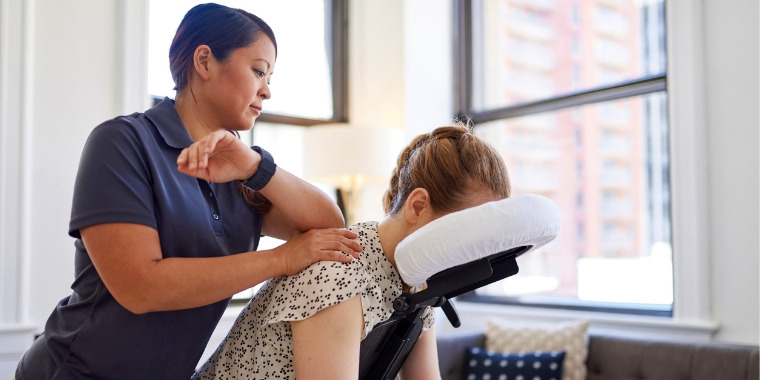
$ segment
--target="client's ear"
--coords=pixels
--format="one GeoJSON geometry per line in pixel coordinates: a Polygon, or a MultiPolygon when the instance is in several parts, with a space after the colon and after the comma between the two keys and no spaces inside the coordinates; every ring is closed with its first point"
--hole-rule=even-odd
{"type": "Polygon", "coordinates": [[[426,189],[422,188],[415,188],[408,197],[405,204],[405,214],[407,222],[413,224],[417,224],[421,219],[425,217],[424,214],[425,209],[430,207],[429,195],[426,189]]]}

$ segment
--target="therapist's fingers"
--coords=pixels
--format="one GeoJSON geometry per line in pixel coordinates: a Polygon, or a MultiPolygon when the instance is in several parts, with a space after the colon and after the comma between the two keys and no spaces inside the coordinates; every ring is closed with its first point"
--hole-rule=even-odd
{"type": "Polygon", "coordinates": [[[179,155],[177,159],[177,165],[182,169],[191,171],[195,170],[198,166],[198,158],[199,156],[198,151],[198,147],[195,143],[190,146],[182,150],[179,155]]]}
{"type": "Polygon", "coordinates": [[[284,268],[285,274],[294,274],[316,262],[326,260],[342,262],[350,262],[359,255],[362,249],[361,245],[353,239],[358,236],[354,233],[345,229],[317,229],[308,231],[293,238],[281,247],[285,250],[281,255],[284,262],[284,268]]]}
{"type": "Polygon", "coordinates": [[[181,154],[185,159],[184,165],[177,165],[186,172],[193,173],[200,169],[204,167],[202,160],[203,158],[201,153],[200,153],[197,145],[192,145],[189,147],[184,149],[181,154]]]}
{"type": "Polygon", "coordinates": [[[189,152],[191,165],[191,169],[204,169],[208,167],[209,156],[215,147],[218,140],[216,137],[217,133],[213,133],[194,143],[190,147],[186,148],[189,152]]]}
{"type": "Polygon", "coordinates": [[[192,171],[199,168],[204,169],[208,167],[209,158],[216,148],[220,140],[221,140],[229,134],[225,131],[216,131],[195,142],[188,147],[182,150],[177,160],[177,164],[186,168],[192,171]]]}
{"type": "Polygon", "coordinates": [[[354,259],[342,251],[324,250],[321,261],[332,261],[345,263],[349,263],[354,259]]]}
{"type": "Polygon", "coordinates": [[[347,234],[343,232],[351,232],[347,230],[339,230],[334,241],[329,241],[325,243],[329,246],[325,249],[343,252],[358,259],[360,253],[362,249],[361,245],[354,239],[357,237],[354,233],[347,234]]]}

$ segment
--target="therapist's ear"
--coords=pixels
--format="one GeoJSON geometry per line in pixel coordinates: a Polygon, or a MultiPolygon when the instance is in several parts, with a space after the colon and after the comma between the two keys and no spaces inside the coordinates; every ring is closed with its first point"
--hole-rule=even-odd
{"type": "Polygon", "coordinates": [[[205,45],[201,45],[196,48],[193,57],[193,65],[195,70],[202,79],[207,80],[209,79],[210,70],[209,66],[210,62],[213,58],[213,55],[209,46],[205,45]]]}
{"type": "Polygon", "coordinates": [[[405,214],[407,222],[411,224],[417,224],[427,216],[425,214],[430,212],[430,201],[428,191],[422,188],[415,188],[408,197],[405,206],[405,214]]]}

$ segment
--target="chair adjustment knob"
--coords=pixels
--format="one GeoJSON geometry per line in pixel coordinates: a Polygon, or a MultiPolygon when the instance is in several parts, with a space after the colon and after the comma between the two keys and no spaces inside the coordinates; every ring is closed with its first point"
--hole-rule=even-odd
{"type": "Polygon", "coordinates": [[[410,304],[407,296],[403,295],[401,295],[393,301],[393,306],[395,311],[403,312],[409,310],[411,305],[410,304]]]}

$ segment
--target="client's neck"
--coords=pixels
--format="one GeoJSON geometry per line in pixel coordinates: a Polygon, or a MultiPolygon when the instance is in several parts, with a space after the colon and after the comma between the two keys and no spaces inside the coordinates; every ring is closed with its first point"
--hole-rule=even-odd
{"type": "Polygon", "coordinates": [[[385,218],[377,224],[378,235],[385,256],[396,270],[398,271],[395,259],[395,250],[397,246],[408,234],[404,225],[404,220],[398,215],[392,215],[385,218]]]}

